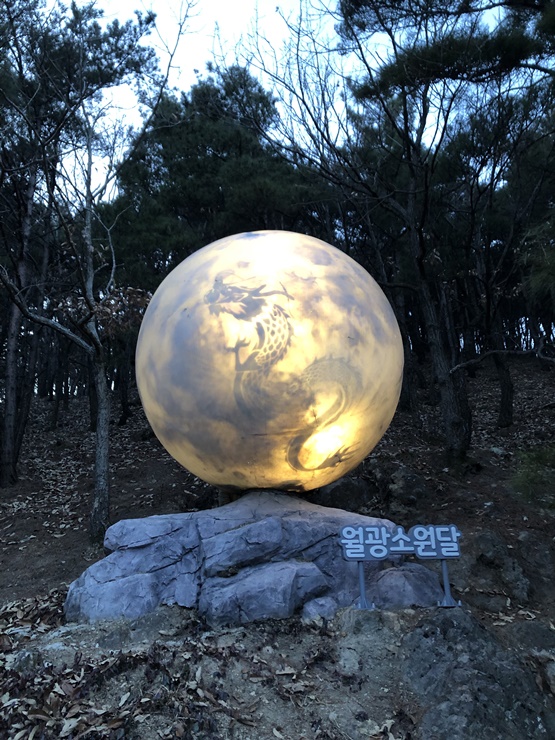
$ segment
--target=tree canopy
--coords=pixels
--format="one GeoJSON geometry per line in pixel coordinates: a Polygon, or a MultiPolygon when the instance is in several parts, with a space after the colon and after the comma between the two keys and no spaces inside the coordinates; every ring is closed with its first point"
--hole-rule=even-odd
{"type": "MultiPolygon", "coordinates": [[[[472,441],[472,417],[465,379],[484,358],[493,358],[500,382],[499,425],[512,423],[512,382],[505,358],[510,353],[533,352],[551,369],[555,336],[555,262],[553,201],[555,142],[555,2],[527,0],[443,2],[436,0],[343,0],[302,5],[298,23],[289,22],[289,46],[283,55],[263,53],[265,39],[257,38],[240,64],[209,67],[189,90],[170,90],[147,38],[155,16],[138,14],[134,21],[106,23],[94,4],[48,6],[40,1],[0,0],[0,212],[1,342],[2,486],[16,478],[18,450],[33,397],[38,393],[59,399],[90,391],[96,426],[101,417],[105,435],[110,393],[119,392],[122,424],[128,416],[134,342],[148,297],[174,265],[199,248],[229,234],[262,229],[283,229],[307,233],[329,241],[353,256],[381,282],[396,312],[404,340],[407,370],[402,402],[414,410],[414,389],[425,365],[431,364],[430,402],[441,404],[443,443],[449,458],[463,459],[472,441]],[[124,83],[134,90],[142,124],[131,133],[118,119],[114,96],[124,83]]],[[[106,458],[97,472],[107,486],[106,458]]]]}

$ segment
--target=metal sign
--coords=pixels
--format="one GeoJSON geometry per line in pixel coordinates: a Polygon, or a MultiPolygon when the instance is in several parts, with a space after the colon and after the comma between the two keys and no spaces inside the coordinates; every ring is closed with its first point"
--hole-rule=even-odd
{"type": "Polygon", "coordinates": [[[460,557],[459,540],[462,534],[455,525],[418,525],[411,527],[407,533],[402,526],[396,526],[393,531],[384,526],[365,526],[351,525],[343,527],[339,536],[339,541],[343,551],[343,556],[346,560],[358,562],[360,593],[360,608],[376,608],[366,602],[363,561],[368,560],[382,561],[397,555],[413,555],[420,559],[440,559],[442,563],[444,598],[437,606],[449,607],[460,606],[461,602],[456,602],[451,595],[447,564],[447,559],[460,557]]]}

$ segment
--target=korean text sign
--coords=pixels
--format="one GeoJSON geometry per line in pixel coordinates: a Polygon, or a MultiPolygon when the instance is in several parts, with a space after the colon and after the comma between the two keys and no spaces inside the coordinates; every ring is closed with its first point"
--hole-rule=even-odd
{"type": "Polygon", "coordinates": [[[345,559],[353,561],[368,560],[383,560],[393,555],[414,555],[420,559],[443,559],[460,557],[459,540],[461,533],[455,525],[418,525],[411,527],[407,533],[402,526],[397,526],[392,530],[385,526],[359,526],[355,525],[343,527],[339,537],[345,559]]]}

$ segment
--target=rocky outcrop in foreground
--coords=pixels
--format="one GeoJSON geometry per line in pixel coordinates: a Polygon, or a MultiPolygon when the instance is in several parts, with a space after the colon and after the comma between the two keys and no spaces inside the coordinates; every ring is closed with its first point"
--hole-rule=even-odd
{"type": "Polygon", "coordinates": [[[0,678],[9,697],[0,708],[0,730],[12,727],[14,737],[23,712],[29,713],[30,697],[36,696],[35,722],[46,723],[46,737],[102,736],[126,737],[147,740],[157,737],[185,737],[195,740],[232,737],[241,740],[348,738],[355,740],[374,738],[435,740],[548,740],[555,737],[555,684],[548,679],[555,660],[555,633],[546,625],[525,621],[514,625],[515,633],[501,627],[501,640],[465,608],[380,610],[340,609],[331,621],[271,620],[238,627],[207,628],[197,617],[194,610],[163,606],[140,618],[82,624],[72,623],[42,634],[29,624],[11,633],[14,648],[0,660],[0,678]]]}
{"type": "MultiPolygon", "coordinates": [[[[111,554],[87,569],[70,587],[65,606],[68,621],[95,621],[104,619],[135,618],[153,611],[157,606],[174,604],[195,609],[210,624],[238,625],[264,619],[289,617],[300,608],[307,617],[332,617],[338,608],[352,605],[359,596],[357,564],[343,559],[338,537],[343,526],[351,525],[395,527],[392,522],[317,505],[278,492],[258,491],[247,494],[233,503],[211,510],[119,521],[106,532],[105,547],[111,554]]],[[[392,563],[386,568],[375,562],[365,564],[367,599],[379,607],[434,606],[444,596],[438,578],[433,570],[415,563],[401,565],[392,563]]]]}

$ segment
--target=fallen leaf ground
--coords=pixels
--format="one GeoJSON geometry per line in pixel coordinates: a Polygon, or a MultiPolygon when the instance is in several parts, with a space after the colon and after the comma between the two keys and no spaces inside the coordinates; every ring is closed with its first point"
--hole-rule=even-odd
{"type": "MultiPolygon", "coordinates": [[[[344,664],[348,653],[338,653],[341,639],[325,625],[305,626],[297,618],[214,633],[185,610],[171,610],[138,641],[107,628],[75,627],[73,648],[39,670],[32,649],[27,662],[21,656],[31,636],[51,639],[63,623],[63,602],[68,584],[104,552],[87,540],[95,435],[89,431],[86,402],[75,399],[61,412],[58,428],[50,429],[51,402],[37,401],[26,437],[17,485],[0,491],[0,668],[11,665],[0,685],[0,738],[153,738],[160,737],[247,738],[408,738],[418,716],[407,716],[408,699],[395,717],[396,690],[383,686],[364,701],[344,664]],[[9,664],[15,650],[24,665],[9,664]],[[346,717],[358,717],[350,734],[346,717]]],[[[399,411],[382,442],[356,474],[369,482],[369,497],[360,511],[390,518],[408,528],[417,521],[456,523],[464,535],[485,529],[496,531],[507,541],[527,533],[532,544],[553,549],[555,512],[552,457],[541,454],[555,445],[555,366],[544,368],[528,358],[511,364],[515,390],[515,424],[502,431],[496,425],[499,390],[493,368],[485,364],[468,381],[474,416],[473,446],[467,462],[454,468],[443,460],[438,407],[424,402],[417,413],[399,411]],[[374,486],[375,470],[404,465],[420,475],[434,495],[408,510],[374,486]]],[[[207,508],[217,505],[217,492],[182,469],[158,444],[138,405],[126,426],[112,428],[112,520],[207,508]]],[[[555,596],[544,589],[527,606],[507,602],[503,610],[488,607],[488,597],[472,612],[495,631],[520,620],[537,620],[549,626],[555,618],[555,596]]],[[[474,587],[471,582],[456,596],[465,601],[474,587]]],[[[394,629],[389,627],[390,647],[394,651],[394,629]]],[[[410,621],[418,617],[403,612],[401,619],[410,621]]],[[[337,501],[335,505],[349,509],[349,502],[337,501]]],[[[426,384],[418,392],[426,400],[426,384]]]]}

